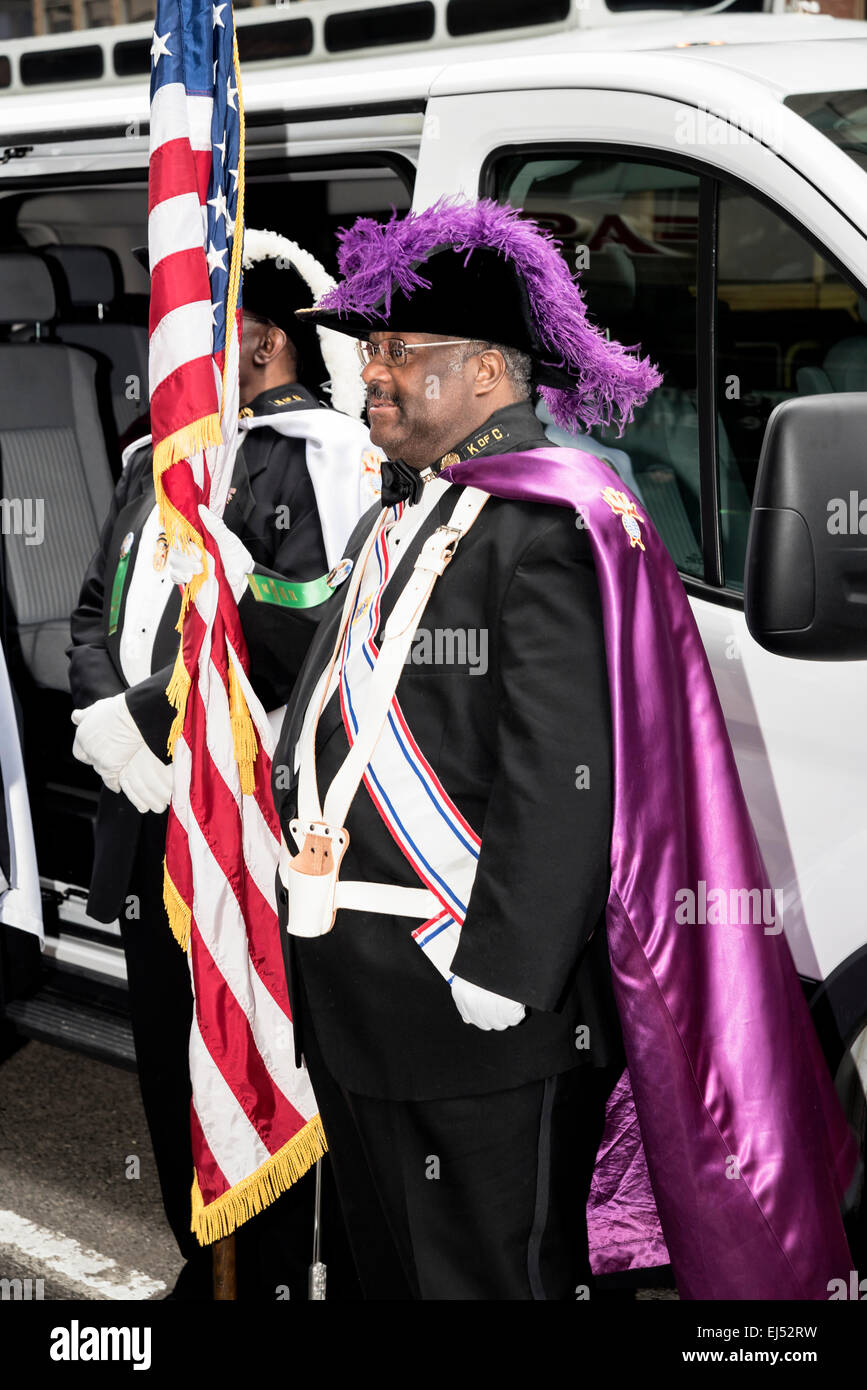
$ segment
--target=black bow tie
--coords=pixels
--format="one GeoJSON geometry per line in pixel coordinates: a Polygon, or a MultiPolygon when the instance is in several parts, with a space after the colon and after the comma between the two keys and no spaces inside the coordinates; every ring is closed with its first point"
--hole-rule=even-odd
{"type": "Polygon", "coordinates": [[[383,507],[389,507],[407,499],[412,505],[420,499],[424,486],[420,473],[400,459],[390,461],[385,459],[381,465],[381,502],[383,507]]]}

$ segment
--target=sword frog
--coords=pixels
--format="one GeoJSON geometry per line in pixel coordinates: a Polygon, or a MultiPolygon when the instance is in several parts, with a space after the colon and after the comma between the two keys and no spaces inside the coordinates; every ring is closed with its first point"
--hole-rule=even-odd
{"type": "Polygon", "coordinates": [[[288,826],[299,852],[291,857],[285,844],[280,859],[280,877],[286,890],[292,934],[307,937],[322,936],[332,929],[336,915],[336,894],[340,865],[349,843],[349,835],[345,827],[318,821],[304,821],[293,819],[288,826]]]}

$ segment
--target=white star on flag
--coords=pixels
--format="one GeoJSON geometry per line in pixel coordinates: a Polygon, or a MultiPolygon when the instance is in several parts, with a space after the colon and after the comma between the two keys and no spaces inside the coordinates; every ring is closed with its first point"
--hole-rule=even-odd
{"type": "Polygon", "coordinates": [[[227,253],[227,248],[219,250],[215,247],[213,241],[210,241],[207,256],[207,262],[210,273],[217,269],[226,270],[227,268],[223,263],[222,259],[227,253]]]}
{"type": "Polygon", "coordinates": [[[218,188],[215,197],[207,201],[209,206],[215,208],[215,220],[221,217],[226,218],[227,214],[227,206],[224,192],[222,188],[218,188]]]}
{"type": "Polygon", "coordinates": [[[224,162],[226,149],[226,143],[225,139],[220,143],[215,142],[213,147],[221,152],[221,164],[224,162]]]}
{"type": "Polygon", "coordinates": [[[239,175],[239,171],[236,167],[236,169],[230,169],[229,172],[234,178],[234,186],[233,191],[237,191],[238,185],[239,175]]]}
{"type": "Polygon", "coordinates": [[[221,303],[219,301],[211,303],[212,321],[212,326],[217,327],[217,313],[222,307],[221,303]]]}
{"type": "Polygon", "coordinates": [[[222,12],[226,7],[226,3],[218,5],[212,5],[213,17],[213,27],[225,27],[224,23],[221,17],[222,12]]]}
{"type": "Polygon", "coordinates": [[[229,107],[234,110],[237,110],[234,99],[237,95],[237,88],[233,88],[231,82],[231,78],[229,78],[227,84],[227,100],[229,107]]]}
{"type": "Polygon", "coordinates": [[[161,56],[173,56],[167,46],[167,41],[171,36],[171,31],[167,31],[163,36],[159,36],[154,29],[153,36],[153,40],[150,52],[154,60],[155,67],[161,56]]]}

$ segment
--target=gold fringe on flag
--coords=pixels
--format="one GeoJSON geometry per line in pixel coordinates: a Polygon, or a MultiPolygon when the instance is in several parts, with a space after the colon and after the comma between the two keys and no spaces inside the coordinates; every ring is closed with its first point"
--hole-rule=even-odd
{"type": "MultiPolygon", "coordinates": [[[[158,470],[155,462],[154,469],[154,487],[159,510],[160,524],[170,547],[177,546],[183,549],[194,547],[198,550],[203,566],[203,573],[194,577],[185,589],[185,601],[190,590],[195,594],[204,580],[204,570],[205,562],[203,537],[173,505],[166,494],[163,482],[163,476],[170,464],[158,470]]],[[[182,613],[186,614],[186,601],[182,613]]],[[[178,631],[183,626],[179,620],[178,631]]]]}
{"type": "Polygon", "coordinates": [[[177,462],[191,457],[210,446],[220,445],[223,441],[219,413],[215,412],[190,423],[159,441],[153,452],[153,462],[156,477],[177,462]]]}
{"type": "Polygon", "coordinates": [[[167,697],[176,711],[168,737],[168,754],[173,757],[175,742],[182,733],[185,719],[187,698],[191,684],[191,679],[184,662],[183,653],[183,643],[181,640],[170,680],[166,690],[167,697]]]}
{"type": "Polygon", "coordinates": [[[169,921],[170,928],[176,940],[185,953],[188,948],[191,926],[191,909],[184,901],[171,878],[164,858],[163,864],[164,870],[163,899],[169,921]]]}
{"type": "Polygon", "coordinates": [[[195,1173],[191,1190],[192,1210],[191,1228],[201,1245],[208,1245],[232,1233],[237,1227],[272,1203],[328,1151],[320,1117],[317,1112],[282,1148],[255,1171],[205,1207],[195,1173]]]}
{"type": "Polygon", "coordinates": [[[234,663],[230,656],[228,681],[229,689],[230,721],[232,730],[235,758],[239,768],[241,789],[244,795],[253,795],[255,788],[254,764],[259,749],[254,726],[237,675],[234,663]]]}

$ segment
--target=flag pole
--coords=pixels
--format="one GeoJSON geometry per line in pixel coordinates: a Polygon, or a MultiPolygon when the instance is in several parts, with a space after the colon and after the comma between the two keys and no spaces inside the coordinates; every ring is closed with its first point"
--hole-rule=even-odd
{"type": "Polygon", "coordinates": [[[321,1158],[316,1164],[316,1179],[312,1262],[309,1269],[308,1286],[308,1301],[324,1301],[326,1297],[326,1265],[320,1261],[321,1184],[322,1164],[321,1158]]]}
{"type": "Polygon", "coordinates": [[[236,1301],[237,1297],[235,1233],[232,1233],[214,1242],[212,1249],[213,1275],[213,1293],[214,1301],[236,1301]]]}

